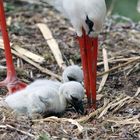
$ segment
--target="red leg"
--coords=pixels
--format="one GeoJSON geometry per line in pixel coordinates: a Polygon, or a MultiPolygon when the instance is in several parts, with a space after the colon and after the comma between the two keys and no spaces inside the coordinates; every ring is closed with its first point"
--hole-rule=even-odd
{"type": "Polygon", "coordinates": [[[97,58],[98,42],[98,38],[91,38],[87,36],[86,39],[86,43],[87,41],[86,45],[88,53],[87,58],[88,64],[88,68],[89,78],[90,84],[91,100],[91,104],[92,104],[94,109],[96,109],[96,79],[97,63],[97,58]]]}
{"type": "Polygon", "coordinates": [[[80,47],[80,51],[81,55],[82,63],[84,75],[84,83],[85,87],[88,100],[88,102],[90,106],[92,105],[95,110],[96,108],[96,79],[97,73],[96,75],[97,67],[97,59],[98,43],[98,38],[91,38],[84,34],[86,33],[83,31],[83,36],[78,38],[80,47]]]}
{"type": "Polygon", "coordinates": [[[92,49],[93,47],[92,54],[92,60],[91,58],[93,67],[91,68],[93,68],[92,71],[92,75],[93,75],[91,80],[92,86],[91,85],[92,93],[93,106],[96,110],[96,87],[97,73],[97,64],[98,50],[98,37],[94,38],[92,40],[92,49]]]}
{"type": "Polygon", "coordinates": [[[82,37],[78,37],[79,44],[80,48],[80,51],[82,63],[84,78],[84,85],[85,87],[88,100],[89,105],[90,103],[91,96],[90,91],[90,86],[89,79],[88,68],[87,55],[86,40],[86,36],[84,30],[83,32],[83,36],[82,37]]]}
{"type": "Polygon", "coordinates": [[[5,14],[4,13],[3,0],[0,0],[0,22],[2,35],[4,43],[5,55],[6,59],[7,71],[7,77],[4,81],[0,82],[0,86],[7,86],[7,87],[9,91],[9,93],[12,93],[25,87],[27,86],[25,85],[27,84],[23,83],[17,79],[16,73],[13,62],[12,58],[12,54],[11,52],[9,40],[6,24],[5,14]]]}

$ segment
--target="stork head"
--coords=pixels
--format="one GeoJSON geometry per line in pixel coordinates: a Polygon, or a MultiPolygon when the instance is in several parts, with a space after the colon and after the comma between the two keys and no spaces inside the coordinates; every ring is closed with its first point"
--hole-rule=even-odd
{"type": "Polygon", "coordinates": [[[86,15],[85,20],[86,26],[84,26],[84,28],[86,32],[89,35],[87,36],[94,37],[95,37],[101,32],[103,23],[104,23],[106,15],[106,7],[105,0],[91,0],[89,1],[85,1],[84,5],[85,7],[85,11],[86,15]]]}
{"type": "Polygon", "coordinates": [[[62,75],[63,81],[63,82],[76,81],[82,83],[83,79],[83,72],[80,67],[76,65],[71,65],[73,66],[68,66],[64,71],[62,75]]]}
{"type": "Polygon", "coordinates": [[[94,17],[95,16],[91,17],[87,15],[86,14],[85,21],[85,25],[83,27],[86,33],[89,37],[97,37],[100,32],[102,28],[103,20],[102,22],[100,18],[99,20],[96,16],[94,17]]]}
{"type": "Polygon", "coordinates": [[[88,34],[89,36],[91,32],[94,32],[93,25],[94,27],[94,22],[93,21],[89,19],[88,15],[86,15],[86,19],[85,22],[88,28],[88,34]]]}
{"type": "Polygon", "coordinates": [[[78,113],[83,114],[84,114],[84,112],[83,101],[82,101],[84,97],[84,90],[83,86],[78,82],[72,81],[71,82],[67,82],[61,85],[59,92],[61,94],[64,96],[67,102],[68,103],[72,105],[78,113]]]}

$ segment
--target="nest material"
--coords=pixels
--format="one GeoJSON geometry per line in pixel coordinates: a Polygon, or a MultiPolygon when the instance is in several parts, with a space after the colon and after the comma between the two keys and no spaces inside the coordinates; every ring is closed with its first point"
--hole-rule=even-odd
{"type": "MultiPolygon", "coordinates": [[[[98,62],[98,75],[104,72],[104,57],[102,54],[102,46],[106,49],[108,60],[109,69],[116,68],[107,72],[108,74],[103,83],[103,87],[98,94],[97,108],[96,112],[86,107],[87,115],[81,116],[72,111],[67,111],[62,118],[52,117],[47,118],[37,117],[31,119],[26,116],[17,114],[8,108],[2,107],[0,109],[0,139],[4,140],[35,139],[98,139],[102,140],[107,139],[107,140],[124,139],[130,140],[133,139],[140,139],[140,88],[140,61],[129,62],[140,57],[140,31],[139,33],[140,25],[122,17],[118,16],[114,16],[107,19],[100,37],[100,44],[98,62]],[[122,67],[120,66],[125,63],[129,63],[122,67]],[[118,23],[119,18],[122,22],[118,23]]],[[[73,30],[70,25],[59,13],[52,9],[52,7],[42,5],[25,3],[18,1],[7,1],[11,9],[13,6],[14,8],[6,11],[7,19],[10,19],[9,26],[10,38],[12,43],[39,55],[43,56],[47,60],[40,65],[44,68],[46,67],[54,73],[61,75],[61,70],[58,66],[55,59],[52,54],[36,24],[41,22],[48,25],[54,37],[58,43],[64,60],[68,64],[74,63],[77,64],[81,64],[78,45],[73,36],[73,30]]],[[[17,71],[19,76],[23,81],[30,82],[37,78],[54,78],[53,76],[49,76],[36,67],[33,67],[29,62],[24,60],[18,56],[14,54],[14,62],[17,67],[17,71]]],[[[3,50],[0,50],[0,62],[4,67],[5,63],[3,50]]],[[[102,78],[105,74],[97,78],[97,88],[99,87],[102,78]]],[[[4,79],[6,73],[2,69],[1,79],[4,79]]],[[[6,89],[1,89],[0,93],[6,93],[6,89]]]]}

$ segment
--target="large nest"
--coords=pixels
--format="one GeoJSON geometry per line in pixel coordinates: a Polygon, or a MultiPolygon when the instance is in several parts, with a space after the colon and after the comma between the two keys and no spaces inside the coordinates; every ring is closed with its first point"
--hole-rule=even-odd
{"type": "MultiPolygon", "coordinates": [[[[140,24],[132,22],[130,19],[118,16],[114,16],[107,19],[100,37],[100,42],[98,62],[98,68],[97,89],[100,87],[97,98],[97,110],[88,109],[85,103],[85,107],[88,113],[84,116],[77,115],[73,110],[67,112],[60,118],[55,117],[43,118],[39,116],[32,119],[25,116],[16,114],[10,109],[1,107],[0,112],[0,139],[6,140],[33,139],[47,140],[48,139],[104,139],[113,140],[118,139],[129,140],[133,139],[137,140],[140,139],[140,50],[140,24]],[[109,70],[104,74],[104,65],[109,64],[109,70]],[[104,61],[104,57],[103,48],[107,54],[108,60],[104,61]],[[105,82],[101,82],[104,77],[108,76],[105,82]],[[102,83],[103,88],[101,88],[101,83],[102,83]]],[[[60,47],[61,52],[64,60],[67,65],[74,63],[80,65],[81,63],[79,48],[76,40],[73,35],[74,33],[73,29],[67,20],[63,18],[60,14],[51,7],[47,5],[37,4],[31,4],[23,2],[11,0],[12,1],[7,0],[6,7],[6,12],[10,37],[13,46],[17,45],[34,53],[43,56],[46,61],[40,64],[43,68],[47,68],[56,74],[61,75],[62,70],[59,68],[53,55],[36,24],[41,22],[48,25],[60,47]]],[[[35,79],[43,77],[48,78],[54,78],[53,76],[47,75],[42,71],[20,56],[14,55],[14,62],[16,66],[19,77],[26,82],[30,82],[35,79]]],[[[5,62],[3,50],[1,48],[0,53],[0,64],[5,65],[5,62]]],[[[0,74],[2,80],[6,75],[5,70],[1,70],[0,74]]],[[[1,88],[0,93],[3,93],[2,98],[5,96],[6,90],[1,88]]]]}

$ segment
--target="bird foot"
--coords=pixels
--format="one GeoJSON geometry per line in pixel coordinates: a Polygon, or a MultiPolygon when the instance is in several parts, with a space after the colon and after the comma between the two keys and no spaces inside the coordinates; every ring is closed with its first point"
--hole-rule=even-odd
{"type": "Polygon", "coordinates": [[[0,82],[0,87],[7,87],[7,88],[9,92],[6,94],[11,94],[17,91],[24,89],[27,85],[26,83],[22,82],[18,79],[17,78],[13,78],[13,80],[10,79],[12,78],[7,77],[9,78],[7,78],[3,81],[0,82]]]}

